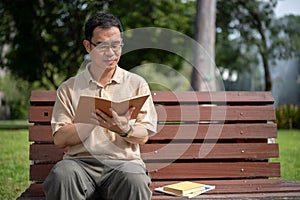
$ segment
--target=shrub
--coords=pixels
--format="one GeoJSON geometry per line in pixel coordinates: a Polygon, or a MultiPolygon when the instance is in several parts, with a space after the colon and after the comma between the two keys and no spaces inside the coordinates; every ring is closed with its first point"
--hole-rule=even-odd
{"type": "Polygon", "coordinates": [[[9,105],[10,109],[10,119],[26,119],[28,118],[29,98],[30,98],[31,86],[28,82],[17,77],[8,72],[2,77],[0,77],[0,90],[3,90],[5,93],[7,104],[9,105]]]}
{"type": "Polygon", "coordinates": [[[279,105],[276,110],[276,122],[279,129],[291,129],[295,128],[300,129],[300,106],[289,104],[285,105],[279,105]]]}

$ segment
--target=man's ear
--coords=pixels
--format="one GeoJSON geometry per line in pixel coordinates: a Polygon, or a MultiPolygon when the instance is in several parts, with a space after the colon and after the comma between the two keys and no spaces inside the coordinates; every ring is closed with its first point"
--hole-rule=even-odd
{"type": "Polygon", "coordinates": [[[91,52],[91,45],[89,41],[88,40],[84,40],[83,43],[84,46],[88,54],[89,53],[91,52]]]}

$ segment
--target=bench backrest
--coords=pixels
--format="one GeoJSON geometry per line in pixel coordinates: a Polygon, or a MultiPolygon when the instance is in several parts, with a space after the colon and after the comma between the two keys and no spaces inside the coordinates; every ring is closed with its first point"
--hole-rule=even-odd
{"type": "MultiPolygon", "coordinates": [[[[142,156],[152,177],[154,184],[167,181],[188,180],[214,180],[267,178],[280,176],[280,164],[276,162],[270,162],[269,159],[279,156],[278,144],[268,142],[268,138],[277,138],[277,128],[275,122],[275,109],[273,105],[274,100],[270,92],[182,92],[159,91],[151,93],[158,113],[158,133],[150,138],[148,142],[140,147],[142,156]]],[[[63,157],[63,151],[54,147],[51,131],[50,122],[52,110],[56,95],[56,91],[32,91],[30,102],[29,121],[34,124],[29,127],[29,140],[33,142],[30,147],[30,159],[33,163],[30,167],[30,179],[35,182],[43,182],[53,165],[63,157]]]]}

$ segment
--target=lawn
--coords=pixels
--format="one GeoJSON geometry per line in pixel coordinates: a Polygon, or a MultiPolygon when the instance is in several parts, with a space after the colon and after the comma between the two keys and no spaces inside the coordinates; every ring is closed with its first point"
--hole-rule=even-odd
{"type": "Polygon", "coordinates": [[[0,183],[0,199],[7,200],[15,199],[30,185],[29,178],[29,167],[30,163],[29,158],[29,149],[28,134],[28,130],[0,130],[0,183]]]}
{"type": "MultiPolygon", "coordinates": [[[[29,167],[30,163],[29,158],[29,153],[28,130],[6,130],[0,129],[0,199],[10,199],[15,199],[30,185],[29,176],[29,167]]],[[[299,143],[300,139],[300,130],[279,130],[277,141],[280,145],[280,159],[272,159],[272,161],[281,161],[281,173],[282,179],[289,180],[295,180],[300,181],[300,147],[299,143]]]]}
{"type": "Polygon", "coordinates": [[[275,159],[272,159],[272,161],[280,161],[281,163],[281,175],[283,179],[288,180],[295,180],[300,181],[300,130],[280,130],[278,134],[278,138],[276,140],[279,145],[280,157],[275,159]]]}

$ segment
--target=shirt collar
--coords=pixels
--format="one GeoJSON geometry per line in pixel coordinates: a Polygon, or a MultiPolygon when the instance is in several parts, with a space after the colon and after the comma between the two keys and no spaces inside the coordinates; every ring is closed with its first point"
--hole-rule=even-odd
{"type": "MultiPolygon", "coordinates": [[[[124,73],[122,69],[117,65],[116,68],[115,72],[109,83],[113,83],[114,82],[118,84],[120,84],[122,82],[123,78],[123,73],[124,73]]],[[[98,81],[95,80],[92,76],[89,69],[90,65],[89,63],[86,67],[85,71],[84,72],[84,76],[88,82],[89,83],[93,82],[97,84],[99,84],[98,81]]]]}

